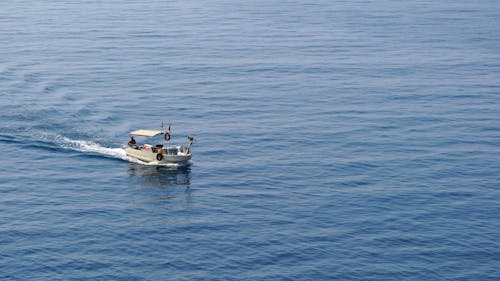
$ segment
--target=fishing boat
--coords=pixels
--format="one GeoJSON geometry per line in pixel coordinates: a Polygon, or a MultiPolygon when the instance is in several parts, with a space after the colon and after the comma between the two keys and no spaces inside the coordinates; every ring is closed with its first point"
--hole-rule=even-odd
{"type": "Polygon", "coordinates": [[[170,125],[167,132],[163,132],[159,130],[149,130],[141,129],[130,132],[131,138],[126,149],[126,155],[144,162],[161,164],[176,163],[184,163],[191,159],[192,156],[190,148],[194,140],[193,136],[188,136],[188,144],[184,146],[172,144],[170,144],[170,125]],[[141,144],[137,144],[134,137],[147,137],[152,144],[147,143],[141,144]],[[157,137],[159,136],[164,136],[161,138],[157,137]]]}

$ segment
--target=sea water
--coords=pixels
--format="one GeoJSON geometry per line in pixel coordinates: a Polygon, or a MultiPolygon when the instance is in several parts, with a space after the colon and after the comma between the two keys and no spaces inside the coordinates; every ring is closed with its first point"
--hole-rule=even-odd
{"type": "Polygon", "coordinates": [[[0,3],[0,280],[500,280],[500,1],[220,1],[117,1],[10,1],[0,3]],[[190,164],[178,167],[145,165],[126,157],[124,149],[132,129],[160,129],[172,124],[173,143],[184,144],[188,135],[195,135],[190,164]]]}

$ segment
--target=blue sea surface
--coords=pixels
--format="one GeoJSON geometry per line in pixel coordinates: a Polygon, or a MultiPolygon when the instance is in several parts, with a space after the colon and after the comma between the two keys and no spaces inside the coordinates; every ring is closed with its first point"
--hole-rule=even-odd
{"type": "Polygon", "coordinates": [[[11,0],[0,3],[0,280],[500,280],[500,1],[472,1],[363,1],[277,1],[173,0],[51,1],[11,0]],[[160,129],[162,124],[172,124],[173,141],[182,145],[190,134],[195,136],[192,162],[183,166],[144,165],[125,157],[124,148],[132,129],[160,129]]]}

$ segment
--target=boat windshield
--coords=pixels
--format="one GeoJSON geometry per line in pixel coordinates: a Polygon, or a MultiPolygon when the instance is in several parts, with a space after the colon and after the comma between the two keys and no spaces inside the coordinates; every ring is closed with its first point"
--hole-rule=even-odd
{"type": "Polygon", "coordinates": [[[166,150],[166,154],[169,155],[177,155],[178,153],[178,148],[176,147],[167,147],[166,150]]]}

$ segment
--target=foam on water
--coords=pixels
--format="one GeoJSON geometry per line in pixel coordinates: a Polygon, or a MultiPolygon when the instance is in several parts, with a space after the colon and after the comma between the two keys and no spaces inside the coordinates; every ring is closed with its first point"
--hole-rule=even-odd
{"type": "Polygon", "coordinates": [[[58,144],[63,148],[70,149],[82,152],[94,153],[119,159],[128,160],[124,148],[113,148],[105,147],[97,143],[91,141],[81,140],[77,140],[71,139],[67,137],[61,136],[60,140],[58,144]]]}

